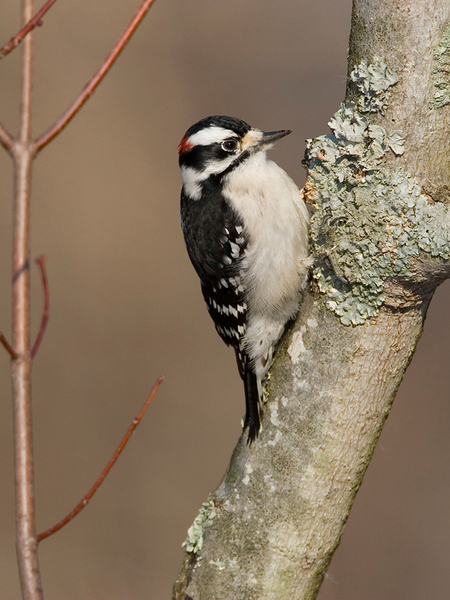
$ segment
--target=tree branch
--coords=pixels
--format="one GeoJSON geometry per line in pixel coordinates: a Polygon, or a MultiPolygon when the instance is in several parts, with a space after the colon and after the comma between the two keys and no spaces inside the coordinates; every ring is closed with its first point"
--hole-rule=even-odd
{"type": "Polygon", "coordinates": [[[48,537],[59,530],[76,517],[81,510],[87,505],[108,474],[123,450],[137,426],[141,421],[153,398],[165,377],[160,377],[153,387],[151,392],[139,414],[135,418],[110,460],[93,486],[74,509],[64,518],[59,522],[49,529],[41,533],[36,536],[37,541],[39,542],[48,537]]]}
{"type": "Polygon", "coordinates": [[[331,133],[309,141],[305,158],[309,170],[305,192],[314,206],[310,234],[315,261],[311,289],[307,291],[296,323],[279,347],[266,388],[269,397],[264,405],[261,435],[250,448],[241,436],[221,485],[208,498],[188,535],[184,565],[174,589],[174,600],[217,598],[272,600],[312,600],[316,597],[400,383],[420,337],[427,308],[436,287],[450,274],[450,155],[441,149],[448,146],[448,96],[442,92],[447,70],[450,6],[447,0],[434,0],[428,3],[405,0],[400,4],[387,0],[354,0],[349,59],[349,80],[346,100],[330,121],[331,133]]]}
{"type": "Polygon", "coordinates": [[[141,22],[155,0],[145,0],[122,35],[105,61],[97,72],[86,85],[72,104],[61,117],[44,133],[35,140],[35,145],[36,151],[39,151],[64,129],[85,103],[94,92],[121,52],[141,22]]]}
{"type": "Polygon", "coordinates": [[[49,318],[49,289],[47,276],[45,264],[46,259],[46,255],[41,255],[35,260],[40,269],[41,276],[44,295],[44,303],[40,326],[39,331],[33,346],[31,350],[31,359],[33,359],[38,351],[44,335],[47,325],[49,318]]]}
{"type": "Polygon", "coordinates": [[[0,60],[5,56],[9,54],[12,50],[18,46],[26,36],[29,33],[37,26],[42,25],[41,19],[47,12],[56,1],[57,0],[48,0],[46,3],[27,24],[0,49],[0,60]]]}

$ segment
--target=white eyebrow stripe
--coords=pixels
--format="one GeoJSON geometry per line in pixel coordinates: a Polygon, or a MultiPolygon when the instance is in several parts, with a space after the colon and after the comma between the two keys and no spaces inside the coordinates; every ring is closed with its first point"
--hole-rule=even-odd
{"type": "Polygon", "coordinates": [[[193,146],[198,145],[209,145],[213,143],[219,143],[230,137],[237,137],[235,132],[218,126],[211,126],[190,136],[188,140],[193,146]]]}

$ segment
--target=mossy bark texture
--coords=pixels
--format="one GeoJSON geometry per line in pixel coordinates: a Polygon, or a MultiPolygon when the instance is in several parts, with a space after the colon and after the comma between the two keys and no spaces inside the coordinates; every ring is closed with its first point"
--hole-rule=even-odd
{"type": "Polygon", "coordinates": [[[450,274],[450,151],[450,4],[445,0],[354,0],[349,59],[349,83],[346,99],[330,122],[330,133],[309,141],[304,161],[309,171],[304,193],[312,207],[311,250],[315,258],[310,288],[306,291],[299,316],[282,341],[267,382],[261,435],[250,447],[242,436],[219,488],[210,495],[188,536],[186,559],[174,589],[174,600],[304,600],[316,597],[397,390],[421,334],[424,317],[435,288],[450,274]]]}

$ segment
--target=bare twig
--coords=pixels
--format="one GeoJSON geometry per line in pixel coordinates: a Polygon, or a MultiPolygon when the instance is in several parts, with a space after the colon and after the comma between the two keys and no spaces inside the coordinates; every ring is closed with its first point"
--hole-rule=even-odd
{"type": "Polygon", "coordinates": [[[44,6],[38,11],[34,17],[32,17],[20,31],[10,39],[8,43],[3,46],[0,50],[0,60],[11,52],[15,48],[20,44],[27,34],[31,32],[35,27],[42,24],[41,19],[56,1],[57,0],[48,0],[44,6]]]}
{"type": "Polygon", "coordinates": [[[12,359],[17,359],[19,355],[17,353],[11,345],[7,340],[2,332],[0,330],[0,342],[8,352],[10,355],[12,359]]]}
{"type": "MultiPolygon", "coordinates": [[[[15,186],[14,193],[13,290],[12,345],[2,335],[0,341],[12,357],[14,444],[15,499],[16,519],[16,549],[23,600],[43,600],[43,596],[37,551],[38,541],[50,533],[36,537],[33,437],[32,432],[31,373],[32,358],[39,348],[48,318],[48,288],[43,257],[39,262],[44,288],[44,307],[39,334],[30,352],[30,287],[29,248],[30,192],[33,160],[38,152],[63,129],[95,90],[155,0],[145,0],[128,27],[100,69],[86,86],[66,113],[46,132],[34,142],[31,137],[32,44],[32,29],[39,24],[39,20],[55,1],[48,1],[37,15],[33,18],[33,0],[22,0],[22,19],[23,29],[7,45],[7,53],[23,39],[22,72],[22,86],[19,135],[15,139],[4,126],[0,123],[0,142],[13,158],[15,186]]],[[[55,530],[73,518],[88,502],[114,463],[132,432],[142,417],[143,410],[136,419],[115,455],[94,487],[75,510],[55,530]]],[[[161,381],[159,380],[149,399],[148,404],[161,381]]]]}
{"type": "Polygon", "coordinates": [[[113,64],[155,0],[144,0],[139,9],[111,52],[105,60],[98,71],[85,86],[73,103],[59,119],[45,132],[35,140],[35,150],[39,151],[63,130],[84,104],[95,91],[97,87],[113,64]]]}
{"type": "Polygon", "coordinates": [[[69,522],[87,505],[106,477],[113,466],[126,445],[137,426],[141,421],[153,398],[165,377],[159,377],[152,389],[152,390],[143,407],[139,413],[135,418],[113,455],[98,479],[90,490],[79,503],[66,517],[49,529],[37,535],[35,539],[39,542],[48,537],[59,530],[69,522]]]}
{"type": "Polygon", "coordinates": [[[13,142],[13,138],[12,136],[6,128],[7,127],[3,126],[0,122],[0,142],[4,147],[4,148],[10,152],[12,147],[13,142]]]}
{"type": "MultiPolygon", "coordinates": [[[[12,145],[11,151],[14,161],[15,182],[14,203],[13,280],[13,337],[12,344],[18,355],[17,360],[12,361],[14,444],[15,493],[16,523],[16,547],[20,581],[23,600],[44,600],[38,561],[35,520],[33,435],[32,428],[30,332],[29,228],[30,209],[31,165],[35,153],[31,140],[32,43],[32,33],[24,39],[22,61],[22,81],[20,127],[19,137],[12,145]]],[[[26,23],[33,17],[33,0],[23,0],[22,22],[26,23]]]]}
{"type": "Polygon", "coordinates": [[[31,359],[34,358],[39,348],[43,338],[49,318],[49,290],[48,281],[45,264],[46,259],[46,255],[41,255],[35,260],[40,269],[43,288],[44,296],[44,304],[40,327],[39,331],[33,346],[31,350],[31,359]]]}

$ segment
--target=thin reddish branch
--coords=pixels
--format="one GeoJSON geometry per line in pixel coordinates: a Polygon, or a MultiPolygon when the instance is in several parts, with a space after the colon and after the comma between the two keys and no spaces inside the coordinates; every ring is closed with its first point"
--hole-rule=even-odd
{"type": "Polygon", "coordinates": [[[121,52],[141,22],[155,0],[144,0],[139,9],[126,29],[114,47],[97,72],[85,86],[73,103],[66,111],[49,129],[36,139],[34,143],[36,151],[40,150],[62,131],[94,92],[121,52]]]}
{"type": "Polygon", "coordinates": [[[12,359],[16,359],[20,356],[19,355],[7,340],[1,331],[0,332],[0,342],[8,352],[10,355],[12,359]]]}
{"type": "Polygon", "coordinates": [[[35,260],[40,269],[43,289],[44,295],[44,304],[40,327],[38,334],[31,350],[31,359],[34,358],[39,348],[43,338],[47,325],[49,318],[49,290],[48,281],[45,264],[46,259],[46,255],[41,255],[35,260]]]}
{"type": "Polygon", "coordinates": [[[0,122],[0,142],[4,147],[4,148],[10,152],[12,148],[13,142],[13,137],[7,129],[0,122]]]}
{"type": "Polygon", "coordinates": [[[79,503],[66,517],[49,529],[37,535],[35,539],[39,542],[48,537],[60,529],[73,519],[89,502],[104,480],[113,466],[126,445],[137,426],[141,421],[153,398],[165,377],[159,377],[152,389],[152,390],[143,407],[132,423],[113,455],[98,479],[90,490],[79,503]]]}
{"type": "Polygon", "coordinates": [[[19,45],[26,35],[32,31],[35,27],[42,24],[41,19],[56,1],[57,0],[48,0],[44,6],[30,19],[20,31],[10,39],[8,43],[3,46],[0,50],[0,59],[7,55],[19,45]]]}

